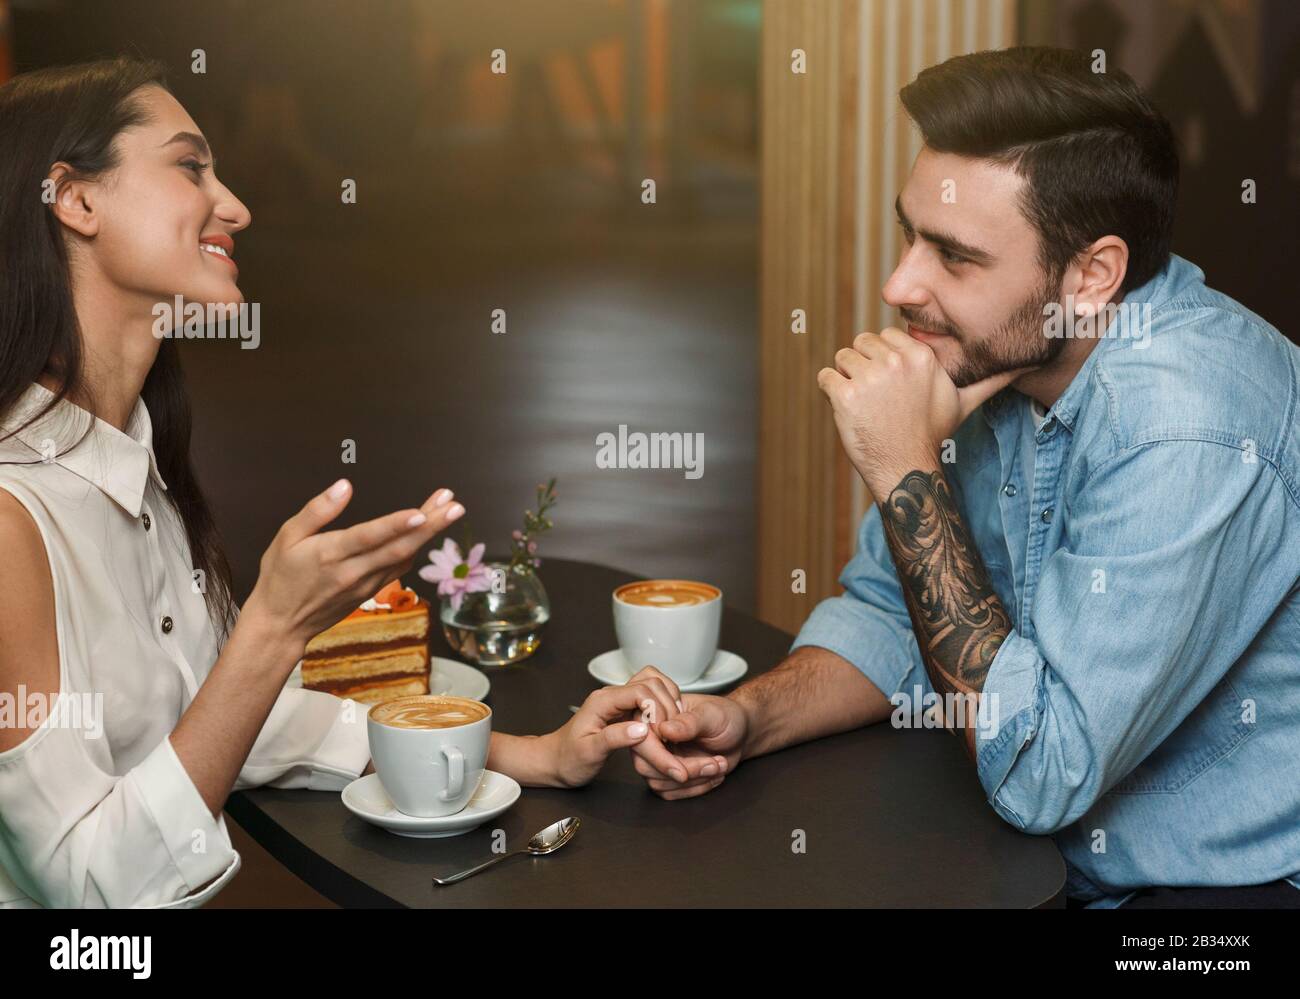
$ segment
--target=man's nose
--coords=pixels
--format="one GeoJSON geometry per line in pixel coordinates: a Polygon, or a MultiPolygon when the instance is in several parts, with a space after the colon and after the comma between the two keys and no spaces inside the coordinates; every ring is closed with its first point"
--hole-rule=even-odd
{"type": "Polygon", "coordinates": [[[909,247],[904,250],[896,267],[882,289],[882,298],[886,304],[895,309],[907,307],[922,308],[932,299],[923,282],[918,261],[915,256],[915,247],[909,247]]]}

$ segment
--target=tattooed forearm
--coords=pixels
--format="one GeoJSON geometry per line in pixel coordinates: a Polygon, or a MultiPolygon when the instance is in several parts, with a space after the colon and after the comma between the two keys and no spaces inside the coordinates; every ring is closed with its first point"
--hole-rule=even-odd
{"type": "Polygon", "coordinates": [[[880,504],[885,535],[895,562],[905,599],[931,682],[938,694],[980,692],[996,652],[1011,630],[1010,620],[994,590],[984,564],[967,531],[942,471],[910,471],[880,504]]]}

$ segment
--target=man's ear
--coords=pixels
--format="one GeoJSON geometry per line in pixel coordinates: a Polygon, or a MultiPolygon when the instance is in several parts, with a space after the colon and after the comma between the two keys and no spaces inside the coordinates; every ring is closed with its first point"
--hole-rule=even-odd
{"type": "Polygon", "coordinates": [[[77,179],[69,163],[58,161],[51,168],[46,180],[52,182],[55,195],[51,208],[55,216],[65,227],[87,238],[97,235],[100,221],[96,211],[96,201],[95,186],[88,181],[77,179]]]}
{"type": "Polygon", "coordinates": [[[1120,289],[1127,271],[1128,248],[1124,240],[1116,236],[1106,236],[1097,240],[1076,258],[1078,271],[1078,284],[1074,291],[1076,313],[1084,315],[1094,315],[1103,307],[1113,302],[1117,304],[1122,297],[1120,289]]]}

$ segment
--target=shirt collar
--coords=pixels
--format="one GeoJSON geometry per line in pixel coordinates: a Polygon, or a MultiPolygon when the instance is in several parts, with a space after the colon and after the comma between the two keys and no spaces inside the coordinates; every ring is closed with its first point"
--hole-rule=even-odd
{"type": "MultiPolygon", "coordinates": [[[[1097,360],[1105,351],[1131,345],[1129,339],[1120,336],[1102,335],[1063,393],[1048,410],[1048,414],[1072,431],[1074,421],[1086,390],[1086,386],[1097,360]]],[[[1131,291],[1125,296],[1124,303],[1149,303],[1153,309],[1172,297],[1186,283],[1203,277],[1203,273],[1194,264],[1172,253],[1164,268],[1145,284],[1131,291]]],[[[998,415],[1013,404],[1016,397],[1022,394],[1008,385],[986,401],[982,407],[986,421],[992,428],[998,415]]]]}
{"type": "MultiPolygon", "coordinates": [[[[143,399],[138,396],[124,433],[96,416],[92,430],[85,432],[88,412],[65,398],[42,418],[14,434],[14,438],[41,455],[43,442],[53,442],[57,452],[51,460],[99,488],[134,518],[140,515],[147,481],[151,478],[159,489],[166,490],[167,486],[160,473],[153,448],[151,418],[143,399]],[[71,447],[85,433],[85,439],[71,447]]],[[[46,407],[56,394],[34,381],[5,420],[7,428],[21,426],[46,407]]]]}

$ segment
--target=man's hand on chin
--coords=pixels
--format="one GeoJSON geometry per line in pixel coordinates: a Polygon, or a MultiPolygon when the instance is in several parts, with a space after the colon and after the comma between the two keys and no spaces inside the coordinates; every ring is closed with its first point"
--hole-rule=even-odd
{"type": "Polygon", "coordinates": [[[834,419],[847,455],[874,496],[885,497],[909,471],[939,469],[939,451],[964,420],[979,405],[1029,369],[1022,368],[994,375],[959,390],[929,347],[894,327],[878,333],[865,332],[856,337],[853,346],[836,352],[834,368],[821,369],[817,383],[831,403],[834,419]]]}

